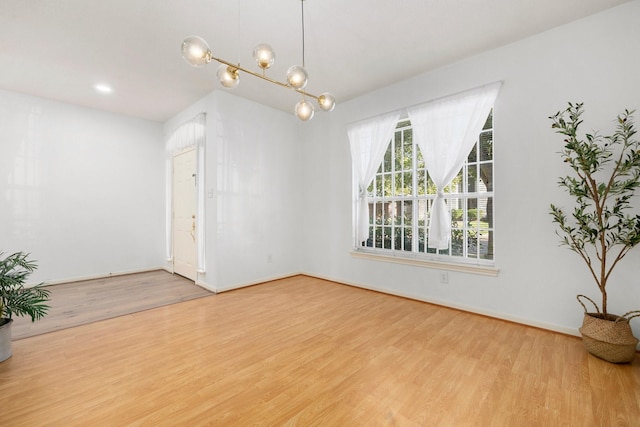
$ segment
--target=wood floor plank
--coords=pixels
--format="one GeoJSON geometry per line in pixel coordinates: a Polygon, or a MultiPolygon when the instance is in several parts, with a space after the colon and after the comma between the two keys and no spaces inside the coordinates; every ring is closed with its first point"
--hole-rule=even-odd
{"type": "Polygon", "coordinates": [[[577,338],[303,276],[294,277],[14,341],[14,356],[0,365],[0,407],[3,426],[174,425],[405,426],[635,426],[640,419],[640,361],[616,366],[588,355],[577,338]]]}
{"type": "Polygon", "coordinates": [[[39,334],[46,333],[95,321],[197,298],[213,295],[209,291],[180,276],[161,270],[147,272],[45,286],[50,292],[49,313],[43,318],[33,323],[29,317],[16,317],[12,326],[13,339],[20,339],[39,334]]]}

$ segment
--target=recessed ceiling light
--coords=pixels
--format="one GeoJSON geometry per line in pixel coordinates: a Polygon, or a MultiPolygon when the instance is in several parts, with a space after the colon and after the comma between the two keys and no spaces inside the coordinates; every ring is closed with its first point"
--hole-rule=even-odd
{"type": "Polygon", "coordinates": [[[104,94],[109,94],[113,92],[113,90],[110,86],[106,84],[100,83],[101,84],[96,84],[94,87],[97,92],[104,94]]]}

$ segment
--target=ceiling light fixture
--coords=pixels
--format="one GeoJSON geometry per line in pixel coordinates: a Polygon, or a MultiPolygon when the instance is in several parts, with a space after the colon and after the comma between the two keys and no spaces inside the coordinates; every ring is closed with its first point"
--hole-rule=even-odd
{"type": "Polygon", "coordinates": [[[314,106],[305,99],[308,97],[316,99],[321,110],[329,112],[335,108],[335,98],[331,93],[325,92],[318,96],[309,93],[304,90],[308,81],[308,75],[305,69],[305,55],[304,0],[301,0],[302,12],[302,65],[295,65],[290,67],[287,72],[287,79],[286,83],[271,78],[266,76],[266,70],[272,66],[275,60],[275,53],[269,44],[260,44],[254,48],[253,57],[262,70],[261,74],[247,69],[220,58],[214,57],[206,41],[198,36],[189,36],[182,42],[181,49],[183,58],[191,65],[195,67],[201,67],[215,61],[221,64],[217,70],[217,77],[222,86],[229,88],[235,88],[239,83],[239,72],[243,72],[280,86],[292,89],[302,95],[302,99],[295,105],[294,111],[297,118],[303,121],[309,121],[314,116],[314,106]]]}
{"type": "Polygon", "coordinates": [[[103,83],[99,83],[99,84],[94,85],[94,89],[98,92],[104,94],[109,94],[113,92],[113,89],[108,85],[103,83]]]}

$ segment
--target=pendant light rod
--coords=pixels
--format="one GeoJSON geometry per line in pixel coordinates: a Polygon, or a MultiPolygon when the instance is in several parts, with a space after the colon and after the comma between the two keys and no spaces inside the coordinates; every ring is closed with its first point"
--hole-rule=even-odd
{"type": "Polygon", "coordinates": [[[301,0],[301,18],[302,24],[301,22],[302,34],[302,66],[305,67],[305,32],[304,11],[304,1],[306,0],[301,0]]]}
{"type": "MultiPolygon", "coordinates": [[[[279,81],[271,78],[263,74],[258,73],[242,67],[238,64],[234,64],[223,59],[219,58],[209,55],[210,59],[216,61],[220,63],[228,66],[235,70],[243,72],[259,78],[282,87],[288,88],[306,96],[319,100],[320,96],[316,96],[301,89],[297,89],[284,82],[279,81]]],[[[263,73],[265,71],[263,68],[263,73]]],[[[210,62],[209,60],[206,62],[210,62]]]]}

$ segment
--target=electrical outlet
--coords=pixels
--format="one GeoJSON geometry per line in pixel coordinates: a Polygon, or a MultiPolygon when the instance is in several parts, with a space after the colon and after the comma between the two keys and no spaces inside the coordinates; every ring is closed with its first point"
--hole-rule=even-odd
{"type": "Polygon", "coordinates": [[[449,283],[448,282],[448,272],[441,272],[440,275],[440,283],[445,284],[449,283]]]}

